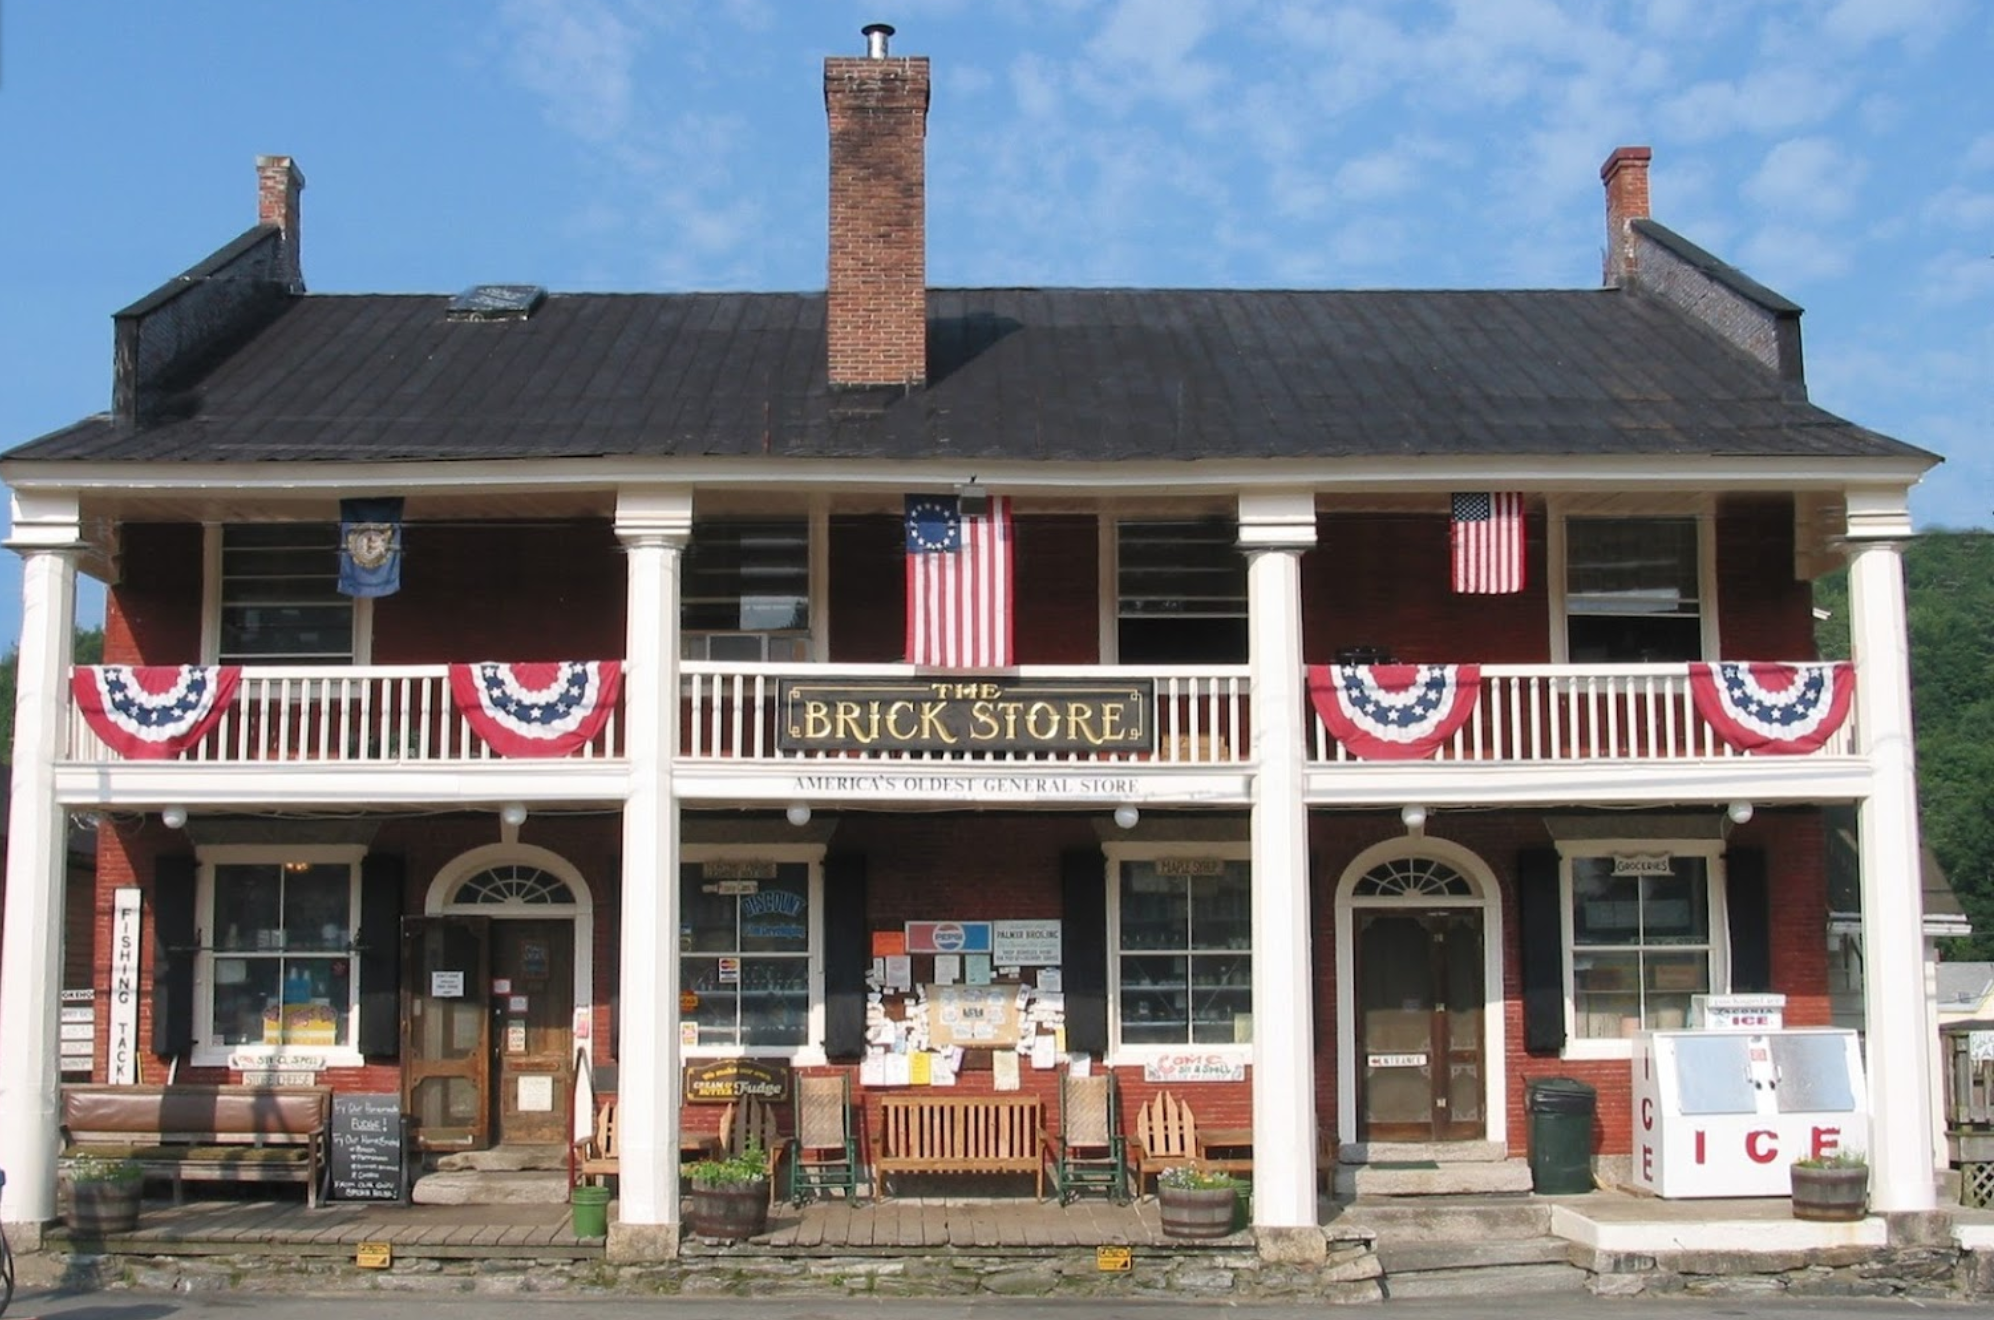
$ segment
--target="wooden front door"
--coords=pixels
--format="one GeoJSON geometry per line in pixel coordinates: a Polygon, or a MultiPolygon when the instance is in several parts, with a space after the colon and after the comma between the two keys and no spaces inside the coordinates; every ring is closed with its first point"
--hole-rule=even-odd
{"type": "Polygon", "coordinates": [[[488,920],[469,917],[405,917],[402,985],[403,1109],[416,1123],[414,1138],[422,1149],[443,1151],[487,1148],[491,1140],[489,1081],[491,1050],[488,987],[488,920]]]}
{"type": "Polygon", "coordinates": [[[573,1043],[574,929],[573,921],[500,919],[491,922],[491,1009],[496,1139],[505,1143],[568,1144],[573,1043]]]}
{"type": "Polygon", "coordinates": [[[1356,951],[1360,1138],[1381,1141],[1475,1140],[1485,1134],[1483,1056],[1484,964],[1481,914],[1475,910],[1439,909],[1426,911],[1357,909],[1356,951]]]}

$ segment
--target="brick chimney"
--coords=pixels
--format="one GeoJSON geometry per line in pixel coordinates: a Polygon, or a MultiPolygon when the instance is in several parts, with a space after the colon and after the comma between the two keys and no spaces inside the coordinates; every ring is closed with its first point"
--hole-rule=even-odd
{"type": "Polygon", "coordinates": [[[283,235],[283,251],[280,281],[291,293],[304,293],[300,252],[301,230],[301,193],[307,181],[290,156],[260,155],[256,159],[258,186],[258,225],[279,227],[283,235]]]}
{"type": "Polygon", "coordinates": [[[824,87],[830,138],[829,168],[828,367],[832,386],[914,386],[926,383],[927,290],[925,280],[925,124],[930,95],[930,71],[927,57],[889,57],[888,40],[895,29],[882,23],[864,28],[869,50],[865,57],[830,57],[825,60],[824,87]]]}
{"type": "Polygon", "coordinates": [[[1652,152],[1647,146],[1623,146],[1614,150],[1600,169],[1606,198],[1607,243],[1604,260],[1603,284],[1616,288],[1638,276],[1638,268],[1630,222],[1650,215],[1649,168],[1652,152]]]}

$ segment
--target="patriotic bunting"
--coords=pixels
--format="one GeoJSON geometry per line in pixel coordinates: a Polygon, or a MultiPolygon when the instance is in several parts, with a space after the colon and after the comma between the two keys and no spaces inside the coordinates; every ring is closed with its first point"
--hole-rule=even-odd
{"type": "Polygon", "coordinates": [[[1807,664],[1721,662],[1689,664],[1690,684],[1696,709],[1730,747],[1742,751],[1784,755],[1817,751],[1844,724],[1854,693],[1854,671],[1846,662],[1807,664]]]}
{"type": "Polygon", "coordinates": [[[587,744],[600,732],[616,703],[620,681],[620,661],[480,663],[450,665],[449,678],[454,701],[472,728],[494,750],[507,757],[551,757],[565,755],[587,744]]]}
{"type": "Polygon", "coordinates": [[[1374,760],[1415,759],[1428,756],[1465,724],[1479,699],[1479,665],[1395,665],[1309,666],[1306,677],[1311,703],[1331,734],[1357,757],[1374,760]]]}
{"type": "Polygon", "coordinates": [[[215,726],[234,695],[241,673],[239,666],[106,666],[76,666],[71,675],[72,696],[87,725],[104,743],[129,759],[168,759],[197,744],[215,726]]]}

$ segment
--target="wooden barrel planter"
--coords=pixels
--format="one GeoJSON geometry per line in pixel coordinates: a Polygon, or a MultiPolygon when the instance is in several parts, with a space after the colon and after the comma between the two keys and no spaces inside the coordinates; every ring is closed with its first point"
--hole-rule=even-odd
{"type": "Polygon", "coordinates": [[[686,1227],[696,1236],[725,1241],[741,1241],[766,1232],[770,1194],[767,1179],[748,1183],[706,1187],[694,1183],[691,1188],[686,1227]]]}
{"type": "Polygon", "coordinates": [[[1861,1220],[1865,1214],[1869,1169],[1865,1166],[1812,1167],[1796,1164],[1791,1167],[1793,1216],[1798,1219],[1819,1222],[1851,1222],[1861,1220]]]}
{"type": "Polygon", "coordinates": [[[1165,1186],[1158,1189],[1161,1226],[1167,1237],[1207,1240],[1232,1234],[1237,1201],[1237,1190],[1231,1187],[1207,1189],[1173,1188],[1165,1186]]]}
{"type": "Polygon", "coordinates": [[[138,1179],[88,1180],[72,1182],[70,1187],[69,1208],[65,1218],[70,1231],[78,1235],[95,1237],[132,1231],[136,1228],[139,1215],[142,1185],[138,1179]]]}

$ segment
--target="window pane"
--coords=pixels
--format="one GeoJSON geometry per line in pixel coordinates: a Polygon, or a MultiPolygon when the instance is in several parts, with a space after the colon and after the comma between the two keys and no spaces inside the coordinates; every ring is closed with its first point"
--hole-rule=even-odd
{"type": "Polygon", "coordinates": [[[703,882],[703,871],[696,863],[682,867],[681,906],[681,952],[734,952],[737,948],[737,905],[733,896],[708,891],[703,882]]]}
{"type": "Polygon", "coordinates": [[[283,930],[281,920],[282,884],[280,867],[275,864],[216,866],[214,885],[214,944],[217,949],[276,952],[282,948],[283,930]]]}
{"type": "MultiPolygon", "coordinates": [[[[808,886],[806,873],[762,882],[757,893],[739,896],[741,919],[741,949],[750,952],[808,952],[808,886]]],[[[803,872],[803,867],[783,868],[803,872]]]]}
{"type": "Polygon", "coordinates": [[[1576,945],[1635,945],[1640,941],[1640,885],[1638,877],[1612,875],[1613,861],[1609,858],[1582,858],[1573,861],[1573,938],[1576,945]]]}
{"type": "Polygon", "coordinates": [[[1191,886],[1192,918],[1191,929],[1192,947],[1202,949],[1251,949],[1250,873],[1246,863],[1229,863],[1225,875],[1193,877],[1191,886]]]}
{"type": "Polygon", "coordinates": [[[214,1008],[209,1039],[225,1045],[258,1044],[265,1042],[265,1011],[278,1003],[278,992],[283,969],[277,958],[223,958],[214,960],[214,1008]]]}
{"type": "Polygon", "coordinates": [[[1153,862],[1132,862],[1125,865],[1120,912],[1121,944],[1124,949],[1165,949],[1182,950],[1188,948],[1188,890],[1184,878],[1158,876],[1153,862]]]}
{"type": "Polygon", "coordinates": [[[1252,1037],[1251,992],[1251,958],[1245,955],[1207,956],[1191,958],[1190,977],[1193,1007],[1192,1022],[1192,1040],[1196,1043],[1249,1043],[1252,1037]]]}
{"type": "Polygon", "coordinates": [[[1182,1044],[1188,1041],[1187,959],[1180,957],[1123,957],[1120,964],[1121,1038],[1124,1044],[1182,1044]]]}
{"type": "Polygon", "coordinates": [[[1708,955],[1700,951],[1693,953],[1649,953],[1645,957],[1643,1025],[1652,1029],[1678,1029],[1688,1025],[1691,995],[1709,993],[1708,955]]]}
{"type": "Polygon", "coordinates": [[[1644,879],[1643,938],[1646,944],[1707,944],[1709,940],[1709,923],[1703,858],[1672,858],[1673,875],[1666,877],[1648,877],[1644,879]]]}
{"type": "Polygon", "coordinates": [[[752,960],[744,961],[741,994],[742,1045],[757,1046],[792,1046],[807,1043],[809,1002],[806,961],[800,958],[752,960]]]}
{"type": "Polygon", "coordinates": [[[1568,655],[1572,663],[1659,663],[1700,660],[1702,653],[1701,619],[1693,616],[1574,616],[1568,620],[1568,655]]]}
{"type": "Polygon", "coordinates": [[[281,1026],[271,1022],[272,1008],[266,1008],[265,1039],[298,1046],[334,1046],[344,1044],[350,985],[350,961],[345,958],[288,958],[284,959],[281,1026]]]}
{"type": "Polygon", "coordinates": [[[338,536],[336,523],[228,525],[222,531],[222,573],[220,610],[221,658],[224,662],[266,661],[351,660],[353,601],[337,592],[338,536]]]}
{"type": "Polygon", "coordinates": [[[349,906],[351,875],[350,868],[344,865],[310,864],[299,870],[285,869],[283,882],[285,946],[288,950],[343,950],[349,943],[349,906]]]}
{"type": "Polygon", "coordinates": [[[695,631],[744,632],[799,631],[809,628],[808,522],[801,519],[696,523],[685,557],[682,582],[682,628],[695,631]]]}
{"type": "Polygon", "coordinates": [[[1598,1038],[1617,1038],[1629,1036],[1639,1027],[1641,1019],[1641,994],[1639,953],[1588,953],[1574,956],[1574,992],[1578,1036],[1598,1038]]]}
{"type": "Polygon", "coordinates": [[[1237,547],[1237,530],[1229,519],[1206,519],[1159,522],[1124,522],[1117,525],[1118,659],[1123,663],[1228,663],[1246,659],[1246,560],[1237,547]]]}
{"type": "Polygon", "coordinates": [[[1574,518],[1567,520],[1568,608],[1572,613],[1695,614],[1698,606],[1697,525],[1693,518],[1574,518]]]}

